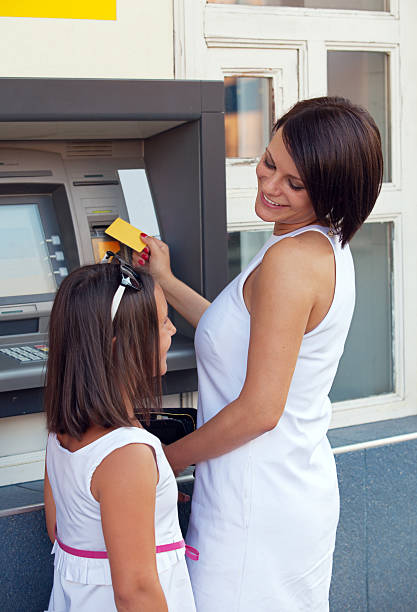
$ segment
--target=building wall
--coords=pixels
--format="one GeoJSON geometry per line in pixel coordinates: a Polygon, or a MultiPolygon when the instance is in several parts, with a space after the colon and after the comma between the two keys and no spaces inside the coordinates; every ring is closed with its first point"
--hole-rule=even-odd
{"type": "Polygon", "coordinates": [[[0,77],[103,78],[123,78],[164,79],[173,78],[174,71],[173,58],[173,17],[171,0],[160,0],[149,2],[134,0],[117,0],[117,20],[109,20],[3,17],[0,5],[0,77]]]}
{"type": "MultiPolygon", "coordinates": [[[[172,0],[160,0],[149,2],[134,0],[117,0],[117,20],[70,19],[18,17],[3,17],[0,4],[0,77],[82,78],[172,79],[174,74],[173,43],[173,17],[172,0]]],[[[43,414],[34,414],[0,419],[0,486],[12,483],[33,480],[43,477],[43,466],[46,435],[43,414]]]]}

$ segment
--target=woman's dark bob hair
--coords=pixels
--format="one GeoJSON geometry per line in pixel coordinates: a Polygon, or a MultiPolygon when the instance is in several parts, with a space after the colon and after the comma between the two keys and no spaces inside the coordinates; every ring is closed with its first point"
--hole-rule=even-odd
{"type": "Polygon", "coordinates": [[[154,291],[154,282],[151,276],[136,270],[141,286],[139,291],[126,287],[114,320],[111,322],[111,307],[113,298],[121,280],[120,264],[95,264],[76,269],[62,283],[57,293],[51,313],[49,335],[49,350],[45,398],[48,432],[68,434],[78,440],[92,424],[107,428],[133,425],[128,409],[130,405],[146,422],[151,409],[159,409],[161,384],[159,348],[159,326],[154,291]]]}
{"type": "Polygon", "coordinates": [[[281,128],[283,141],[295,164],[309,196],[319,221],[328,223],[339,235],[343,246],[349,241],[371,212],[381,188],[383,172],[383,163],[380,133],[371,115],[364,109],[343,98],[337,97],[320,97],[299,102],[277,121],[273,129],[274,134],[281,128]]]}

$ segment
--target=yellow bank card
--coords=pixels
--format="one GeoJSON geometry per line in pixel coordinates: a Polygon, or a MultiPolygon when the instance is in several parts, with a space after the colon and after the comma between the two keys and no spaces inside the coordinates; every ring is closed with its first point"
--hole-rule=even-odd
{"type": "Polygon", "coordinates": [[[122,219],[118,217],[105,231],[105,233],[138,252],[140,252],[147,246],[140,238],[141,231],[122,219]]]}

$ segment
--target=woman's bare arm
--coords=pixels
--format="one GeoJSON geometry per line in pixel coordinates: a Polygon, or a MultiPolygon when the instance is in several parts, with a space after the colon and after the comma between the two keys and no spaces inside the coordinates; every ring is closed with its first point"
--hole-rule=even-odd
{"type": "Polygon", "coordinates": [[[149,263],[147,266],[150,272],[163,289],[166,299],[174,309],[178,312],[194,327],[196,327],[202,315],[211,303],[184,283],[174,276],[171,270],[170,264],[169,247],[163,242],[155,238],[148,236],[142,236],[142,240],[149,246],[151,252],[149,263]]]}
{"type": "Polygon", "coordinates": [[[101,517],[104,537],[109,558],[116,606],[119,612],[168,612],[166,600],[159,581],[156,565],[155,523],[155,500],[158,475],[153,449],[143,444],[130,444],[112,452],[98,467],[93,476],[91,487],[93,494],[100,503],[101,517]]]}
{"type": "Polygon", "coordinates": [[[292,239],[279,242],[268,250],[258,270],[252,291],[251,310],[251,329],[246,380],[238,398],[229,404],[214,417],[195,432],[166,447],[165,452],[175,472],[179,472],[187,466],[229,452],[275,427],[283,412],[302,340],[319,289],[318,263],[302,241],[292,239]]]}
{"type": "Polygon", "coordinates": [[[210,302],[173,275],[165,280],[161,285],[168,303],[180,314],[195,328],[196,328],[201,317],[209,306],[210,302]]]}

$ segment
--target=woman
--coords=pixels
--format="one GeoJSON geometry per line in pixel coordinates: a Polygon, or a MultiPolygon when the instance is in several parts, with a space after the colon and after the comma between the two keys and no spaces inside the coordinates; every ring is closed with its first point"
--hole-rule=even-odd
{"type": "Polygon", "coordinates": [[[273,612],[328,611],[328,598],[339,506],[338,486],[333,455],[326,435],[332,411],[328,396],[344,346],[354,307],[354,270],[348,242],[370,214],[380,190],[383,169],[380,136],[372,117],[364,110],[341,98],[319,98],[300,102],[276,123],[271,141],[257,167],[258,189],[254,210],[263,221],[274,222],[274,233],[247,268],[225,288],[211,305],[170,273],[168,246],[158,240],[144,236],[150,250],[149,268],[161,285],[169,303],[197,328],[195,340],[199,381],[199,429],[165,449],[175,473],[196,462],[196,476],[187,542],[200,550],[200,561],[188,563],[198,612],[239,611],[273,612]]]}

